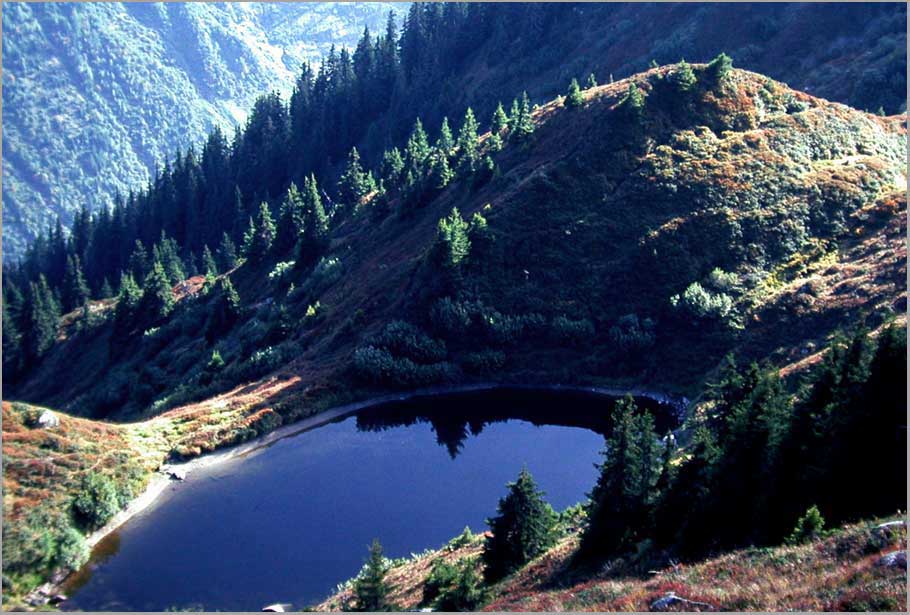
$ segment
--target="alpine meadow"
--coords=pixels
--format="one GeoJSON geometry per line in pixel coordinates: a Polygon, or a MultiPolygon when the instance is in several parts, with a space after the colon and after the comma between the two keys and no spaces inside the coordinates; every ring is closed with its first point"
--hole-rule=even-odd
{"type": "Polygon", "coordinates": [[[907,611],[907,207],[908,201],[907,12],[905,3],[3,3],[3,92],[2,447],[3,451],[2,602],[4,610],[129,611],[907,611]]]}

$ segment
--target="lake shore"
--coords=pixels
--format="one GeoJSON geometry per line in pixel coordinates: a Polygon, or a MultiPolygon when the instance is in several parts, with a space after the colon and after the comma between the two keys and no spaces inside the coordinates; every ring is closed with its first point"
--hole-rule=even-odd
{"type": "MultiPolygon", "coordinates": [[[[628,395],[648,399],[671,406],[678,412],[683,412],[689,400],[673,397],[659,392],[605,387],[569,385],[526,385],[488,382],[462,385],[431,387],[405,392],[376,396],[363,400],[334,407],[278,428],[257,438],[183,462],[162,464],[153,475],[143,492],[112,518],[106,525],[87,536],[86,541],[90,548],[94,548],[102,540],[131,519],[161,500],[168,487],[177,484],[198,470],[251,455],[277,442],[355,415],[359,412],[391,403],[456,394],[513,390],[528,391],[582,393],[612,398],[628,395]]],[[[59,593],[64,582],[70,576],[71,572],[55,575],[53,580],[35,590],[36,595],[52,596],[59,593]]]]}

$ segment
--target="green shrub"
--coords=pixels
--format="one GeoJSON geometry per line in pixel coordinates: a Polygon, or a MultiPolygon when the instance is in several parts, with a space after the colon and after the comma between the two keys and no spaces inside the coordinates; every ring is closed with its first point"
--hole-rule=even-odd
{"type": "Polygon", "coordinates": [[[803,516],[799,518],[793,531],[787,539],[787,543],[791,545],[796,545],[805,543],[814,540],[823,536],[825,521],[816,505],[812,505],[803,516]]]}
{"type": "Polygon", "coordinates": [[[386,349],[396,356],[410,359],[418,363],[432,363],[443,361],[447,355],[447,350],[444,342],[429,337],[414,325],[403,321],[396,320],[387,324],[380,333],[372,338],[371,345],[386,349]]]}
{"type": "Polygon", "coordinates": [[[501,351],[490,349],[485,349],[480,351],[469,353],[464,356],[461,362],[466,372],[478,375],[488,374],[502,368],[506,359],[505,353],[501,351]]]}
{"type": "Polygon", "coordinates": [[[706,289],[698,282],[693,282],[686,289],[682,295],[674,295],[671,299],[672,305],[700,319],[710,319],[725,320],[730,316],[733,310],[733,300],[731,296],[722,292],[713,292],[706,289]]]}
{"type": "Polygon", "coordinates": [[[574,320],[562,315],[554,318],[551,324],[550,333],[554,341],[564,344],[577,345],[591,340],[595,333],[594,325],[587,319],[582,319],[574,320]]]}
{"type": "Polygon", "coordinates": [[[486,593],[483,589],[481,579],[477,572],[475,559],[465,559],[454,572],[454,576],[446,586],[439,587],[439,593],[435,600],[434,608],[439,611],[448,612],[470,612],[479,610],[486,600],[486,593]]]}
{"type": "Polygon", "coordinates": [[[74,570],[81,568],[88,561],[90,554],[90,550],[83,536],[79,531],[72,527],[67,527],[60,535],[57,547],[57,562],[64,567],[74,570]]]}
{"type": "Polygon", "coordinates": [[[105,475],[95,472],[90,472],[83,476],[78,493],[72,503],[74,515],[78,521],[90,530],[98,529],[107,523],[120,509],[120,502],[116,486],[110,478],[105,475]]]}
{"type": "Polygon", "coordinates": [[[451,589],[455,583],[458,575],[458,570],[455,565],[449,563],[443,559],[436,559],[433,564],[430,573],[425,579],[423,587],[423,597],[422,604],[429,605],[433,604],[442,593],[451,589]]]}
{"type": "Polygon", "coordinates": [[[434,384],[453,380],[456,376],[456,371],[450,363],[444,362],[429,364],[418,364],[407,358],[396,358],[388,350],[370,345],[356,349],[353,358],[353,366],[355,375],[368,382],[375,384],[405,388],[434,384]]]}
{"type": "Polygon", "coordinates": [[[636,314],[627,314],[619,319],[615,325],[609,329],[609,338],[615,345],[624,350],[639,350],[651,347],[655,343],[654,322],[648,318],[640,321],[636,314]]]}

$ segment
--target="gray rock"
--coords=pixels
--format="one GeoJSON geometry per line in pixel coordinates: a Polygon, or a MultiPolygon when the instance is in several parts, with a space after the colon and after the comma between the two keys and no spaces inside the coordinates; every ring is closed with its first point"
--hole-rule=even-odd
{"type": "Polygon", "coordinates": [[[878,560],[877,565],[890,568],[907,568],[907,555],[905,551],[894,551],[884,555],[878,560]]]}
{"type": "Polygon", "coordinates": [[[661,598],[653,602],[650,606],[650,611],[668,611],[678,606],[687,611],[711,611],[718,610],[712,605],[707,603],[689,600],[679,596],[672,591],[667,593],[661,598]]]}
{"type": "Polygon", "coordinates": [[[58,416],[53,412],[49,410],[45,410],[39,417],[37,421],[38,426],[42,428],[49,429],[59,427],[60,422],[58,416]]]}

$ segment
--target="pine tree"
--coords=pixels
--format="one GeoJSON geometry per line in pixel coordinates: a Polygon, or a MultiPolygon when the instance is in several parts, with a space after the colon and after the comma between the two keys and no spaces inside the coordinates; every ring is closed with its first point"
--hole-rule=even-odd
{"type": "Polygon", "coordinates": [[[423,128],[420,118],[417,118],[407,143],[405,151],[406,165],[406,169],[413,174],[415,179],[422,176],[425,168],[425,163],[430,151],[427,135],[423,128]]]}
{"type": "Polygon", "coordinates": [[[434,147],[441,152],[448,157],[455,146],[455,142],[449,125],[447,117],[444,117],[441,124],[439,136],[434,147]]]}
{"type": "Polygon", "coordinates": [[[634,117],[640,117],[644,107],[644,98],[640,90],[635,83],[630,83],[628,89],[626,96],[621,103],[626,110],[634,117]]]}
{"type": "Polygon", "coordinates": [[[584,98],[579,85],[577,79],[573,78],[570,83],[564,103],[567,108],[576,108],[582,106],[584,102],[584,98]]]}
{"type": "Polygon", "coordinates": [[[31,363],[42,356],[55,342],[60,316],[60,307],[44,275],[39,273],[38,281],[30,283],[29,295],[24,310],[24,320],[22,332],[22,344],[27,364],[31,363]]]}
{"type": "Polygon", "coordinates": [[[80,307],[88,301],[90,297],[90,292],[82,271],[81,264],[78,256],[68,256],[63,281],[63,308],[66,313],[80,307]]]}
{"type": "Polygon", "coordinates": [[[129,258],[129,270],[133,277],[137,279],[144,279],[146,275],[150,272],[150,263],[148,254],[143,243],[138,238],[135,242],[134,248],[129,258]]]}
{"type": "Polygon", "coordinates": [[[697,79],[690,65],[685,60],[681,60],[674,70],[669,75],[670,82],[674,85],[677,91],[683,93],[687,93],[693,90],[697,82],[697,79]]]}
{"type": "Polygon", "coordinates": [[[282,256],[295,245],[303,229],[305,210],[303,198],[296,185],[292,182],[289,187],[282,202],[276,236],[272,248],[276,255],[282,256]]]}
{"type": "Polygon", "coordinates": [[[430,178],[432,185],[435,189],[441,190],[452,181],[455,175],[454,171],[450,168],[447,157],[440,150],[436,150],[431,156],[430,161],[430,178]]]}
{"type": "Polygon", "coordinates": [[[452,269],[457,268],[470,252],[471,244],[468,234],[469,224],[465,222],[457,208],[453,208],[448,217],[440,219],[438,225],[437,242],[439,258],[444,266],[452,269]]]}
{"type": "Polygon", "coordinates": [[[108,299],[113,297],[114,295],[113,289],[106,275],[103,279],[101,287],[99,293],[99,298],[104,299],[108,299]]]}
{"type": "Polygon", "coordinates": [[[719,84],[723,83],[730,73],[732,66],[732,58],[722,52],[707,64],[706,72],[709,77],[715,84],[719,84]]]}
{"type": "Polygon", "coordinates": [[[226,273],[236,267],[237,259],[236,249],[234,244],[229,235],[225,232],[222,236],[221,242],[217,251],[217,262],[219,266],[219,270],[226,273]]]}
{"type": "Polygon", "coordinates": [[[240,301],[239,296],[228,276],[220,277],[215,286],[216,294],[212,304],[210,316],[206,330],[206,339],[210,343],[227,331],[236,323],[240,316],[240,301]]]}
{"type": "Polygon", "coordinates": [[[401,181],[405,164],[400,151],[396,146],[391,149],[384,152],[380,168],[380,175],[385,185],[386,189],[398,187],[401,181]]]}
{"type": "Polygon", "coordinates": [[[207,244],[203,245],[202,262],[202,266],[205,274],[210,274],[217,275],[219,272],[215,259],[207,244]]]}
{"type": "Polygon", "coordinates": [[[303,267],[315,263],[328,246],[328,219],[323,206],[315,176],[312,175],[305,180],[303,194],[304,212],[303,229],[296,248],[296,259],[298,267],[303,267]]]}
{"type": "Polygon", "coordinates": [[[249,227],[244,236],[243,254],[246,259],[253,263],[261,262],[268,253],[274,240],[276,231],[269,206],[266,202],[262,202],[255,220],[251,218],[249,227]]]}
{"type": "Polygon", "coordinates": [[[167,317],[174,308],[175,302],[172,291],[172,287],[163,266],[160,262],[155,261],[151,271],[144,281],[140,310],[143,315],[153,322],[167,317]]]}
{"type": "Polygon", "coordinates": [[[142,291],[130,273],[126,272],[121,274],[120,284],[115,311],[115,327],[122,332],[134,317],[137,309],[142,297],[142,291]]]}
{"type": "Polygon", "coordinates": [[[378,539],[374,539],[370,548],[370,555],[364,570],[354,581],[353,591],[356,602],[355,608],[359,611],[389,611],[393,609],[388,599],[389,587],[385,579],[386,573],[386,565],[382,552],[382,547],[378,539]]]}
{"type": "Polygon", "coordinates": [[[590,73],[586,81],[585,85],[585,89],[591,89],[597,87],[598,84],[594,73],[590,73]]]}
{"type": "Polygon", "coordinates": [[[604,459],[598,480],[590,496],[587,508],[589,523],[582,537],[579,553],[583,558],[606,557],[630,546],[634,540],[637,521],[636,515],[641,509],[641,492],[642,480],[640,440],[636,432],[635,403],[629,396],[616,403],[612,416],[612,432],[603,453],[604,459]]]}
{"type": "Polygon", "coordinates": [[[530,473],[524,468],[520,473],[516,481],[508,484],[509,493],[499,501],[497,517],[486,520],[493,534],[486,539],[482,556],[484,564],[484,576],[488,582],[494,582],[502,578],[542,553],[552,545],[554,540],[555,513],[543,498],[543,493],[539,491],[530,473]]]}
{"type": "Polygon", "coordinates": [[[349,154],[346,168],[338,183],[339,194],[342,201],[349,205],[355,205],[367,194],[376,188],[375,181],[370,173],[365,172],[360,162],[360,156],[355,146],[349,154]]]}
{"type": "Polygon", "coordinates": [[[460,129],[457,141],[458,155],[458,167],[464,172],[468,174],[473,173],[477,169],[478,153],[478,124],[476,120],[472,109],[469,107],[466,111],[464,120],[460,129]]]}
{"type": "Polygon", "coordinates": [[[519,113],[514,132],[516,138],[520,141],[526,140],[533,133],[535,128],[531,114],[531,105],[527,92],[523,92],[519,113]]]}
{"type": "Polygon", "coordinates": [[[495,152],[501,150],[503,146],[502,134],[508,128],[509,118],[505,113],[501,102],[499,102],[491,120],[491,134],[489,142],[490,151],[495,152]]]}

